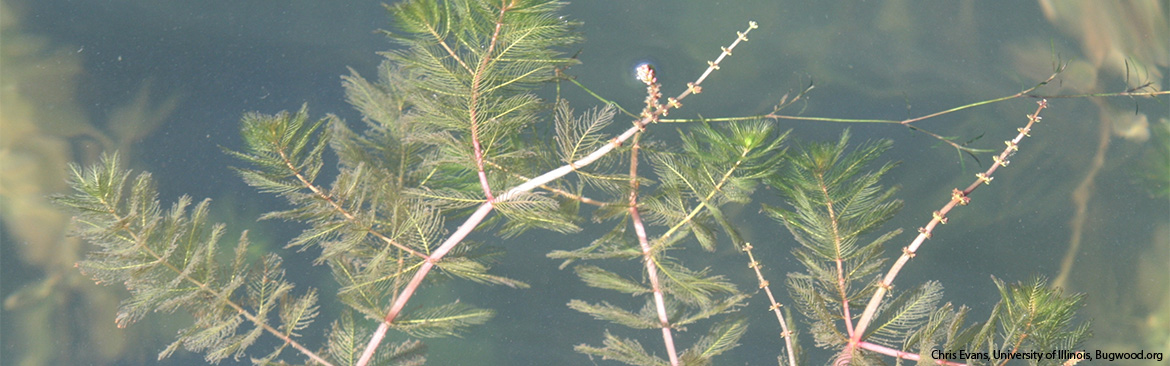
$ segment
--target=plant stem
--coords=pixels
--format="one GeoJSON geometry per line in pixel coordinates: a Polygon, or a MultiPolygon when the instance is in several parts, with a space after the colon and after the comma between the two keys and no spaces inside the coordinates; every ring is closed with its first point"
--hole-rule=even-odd
{"type": "Polygon", "coordinates": [[[851,337],[854,335],[854,328],[852,322],[852,316],[850,311],[847,287],[847,282],[844,276],[844,259],[842,255],[842,239],[839,231],[837,214],[834,209],[832,198],[828,191],[828,183],[825,182],[823,174],[818,174],[816,178],[822,194],[825,198],[825,207],[826,211],[829,216],[830,227],[836,255],[834,259],[837,271],[837,278],[836,289],[841,299],[842,307],[842,318],[845,324],[847,332],[851,337]]]}
{"type": "Polygon", "coordinates": [[[792,366],[796,366],[796,358],[793,346],[792,336],[793,332],[789,330],[786,320],[780,310],[782,304],[777,301],[770,288],[770,284],[763,276],[760,270],[761,264],[755,260],[754,255],[752,251],[753,247],[750,243],[745,243],[743,250],[749,255],[749,267],[753,270],[756,275],[760,288],[764,290],[770,302],[770,309],[776,316],[782,330],[781,337],[784,341],[786,346],[786,353],[789,361],[788,365],[792,366]]]}
{"type": "MultiPolygon", "coordinates": [[[[334,366],[329,362],[279,330],[273,327],[265,321],[229,298],[230,293],[223,293],[212,288],[207,284],[194,278],[187,272],[168,261],[160,254],[146,245],[147,241],[136,232],[131,230],[128,225],[124,224],[117,228],[127,233],[129,240],[134,242],[136,248],[157,261],[186,281],[197,287],[201,291],[213,297],[234,310],[241,316],[276,337],[319,364],[327,366],[334,366]]],[[[128,220],[118,213],[114,204],[101,199],[103,205],[107,208],[106,213],[115,218],[115,222],[124,223],[128,220]]],[[[74,171],[75,175],[80,176],[80,172],[74,171]]]]}
{"type": "Polygon", "coordinates": [[[658,319],[661,325],[662,335],[668,357],[672,366],[679,366],[679,361],[672,334],[668,316],[665,307],[665,300],[660,283],[653,251],[650,245],[647,233],[639,212],[637,200],[639,187],[638,174],[638,153],[640,149],[638,144],[641,134],[636,134],[631,150],[629,178],[630,176],[629,212],[642,253],[648,279],[650,283],[658,319]]]}
{"type": "Polygon", "coordinates": [[[397,248],[420,258],[426,258],[427,255],[400,243],[373,229],[373,227],[362,224],[360,220],[352,213],[344,207],[326,191],[307,178],[304,174],[294,163],[284,148],[280,148],[278,152],[287,169],[294,175],[301,184],[319,198],[329,203],[335,211],[339,213],[357,226],[364,226],[366,232],[397,248]]]}
{"type": "Polygon", "coordinates": [[[507,201],[518,195],[565,176],[598,160],[644,129],[646,125],[659,116],[665,115],[669,110],[680,106],[679,101],[702,90],[698,87],[711,72],[718,68],[721,61],[742,41],[747,41],[746,35],[758,26],[753,20],[745,32],[737,32],[737,39],[728,47],[722,49],[722,53],[715,61],[709,62],[709,68],[694,82],[689,84],[687,89],[648,116],[642,117],[624,132],[585,157],[552,170],[517,186],[496,197],[481,204],[477,210],[447,239],[425,260],[408,283],[396,296],[394,302],[373,335],[355,366],[366,366],[372,358],[389,328],[418,288],[421,283],[436,263],[467,236],[494,208],[494,203],[507,201]]]}
{"type": "MultiPolygon", "coordinates": [[[[586,204],[601,207],[614,203],[600,201],[591,198],[576,194],[554,187],[542,184],[538,187],[560,196],[586,204]]],[[[529,181],[531,178],[516,173],[490,160],[485,160],[485,163],[501,171],[511,175],[524,181],[529,181]]]]}
{"type": "Polygon", "coordinates": [[[486,52],[475,72],[472,79],[469,108],[469,122],[475,162],[478,176],[482,189],[488,202],[495,201],[484,169],[484,155],[478,132],[480,122],[477,117],[479,104],[482,97],[481,83],[486,70],[493,60],[492,56],[501,31],[505,15],[510,8],[507,0],[503,0],[491,39],[486,52]]]}
{"type": "MultiPolygon", "coordinates": [[[[913,361],[920,361],[920,355],[902,351],[869,342],[862,342],[858,344],[858,348],[860,348],[887,355],[901,359],[905,359],[913,361]]],[[[934,363],[938,365],[955,366],[965,366],[968,364],[939,359],[934,360],[934,363]]]]}
{"type": "Polygon", "coordinates": [[[1023,127],[1018,129],[1018,134],[1014,139],[1005,141],[1006,147],[1000,154],[993,157],[994,163],[985,172],[976,174],[977,179],[963,191],[954,188],[950,201],[939,210],[932,214],[932,220],[925,226],[918,229],[919,234],[909,246],[903,248],[903,253],[892,266],[879,284],[858,322],[855,332],[851,334],[849,345],[844,352],[849,352],[860,345],[865,332],[886,294],[892,287],[892,283],[902,268],[910,259],[914,257],[917,250],[925,240],[930,238],[933,231],[936,226],[947,222],[946,214],[957,205],[967,205],[970,201],[969,194],[983,184],[989,184],[993,178],[992,174],[1001,166],[1006,166],[1008,162],[1007,158],[1014,154],[1018,149],[1018,143],[1025,137],[1029,136],[1032,126],[1041,120],[1040,111],[1047,107],[1047,100],[1043,99],[1037,102],[1038,106],[1033,114],[1028,115],[1028,123],[1023,127]]]}

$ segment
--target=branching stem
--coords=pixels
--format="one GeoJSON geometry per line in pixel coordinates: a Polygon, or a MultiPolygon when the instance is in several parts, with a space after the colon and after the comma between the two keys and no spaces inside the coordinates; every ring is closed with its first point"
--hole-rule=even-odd
{"type": "MultiPolygon", "coordinates": [[[[914,361],[919,361],[920,357],[918,354],[902,351],[877,344],[868,342],[860,342],[857,347],[860,348],[902,359],[914,361]]],[[[967,364],[945,360],[946,359],[934,359],[933,361],[936,365],[955,366],[967,366],[967,364]]]]}
{"type": "Polygon", "coordinates": [[[829,216],[830,228],[835,251],[835,256],[834,260],[837,271],[837,278],[836,289],[841,300],[842,305],[842,315],[848,334],[852,337],[854,333],[854,329],[849,304],[849,300],[847,288],[848,284],[844,275],[844,259],[842,253],[843,240],[840,234],[837,215],[834,209],[832,198],[828,191],[828,183],[825,182],[823,175],[819,174],[816,176],[822,194],[825,198],[825,205],[826,211],[829,216]]]}
{"type": "Polygon", "coordinates": [[[509,0],[503,0],[491,39],[479,65],[472,76],[469,110],[469,123],[476,167],[482,190],[488,202],[495,201],[484,169],[484,155],[478,130],[481,122],[478,118],[478,108],[483,97],[481,87],[484,75],[493,59],[493,54],[502,28],[505,15],[510,8],[509,0]]]}
{"type": "Polygon", "coordinates": [[[654,259],[654,252],[650,245],[647,233],[638,209],[638,192],[639,188],[638,167],[638,153],[640,149],[639,142],[641,134],[639,133],[634,137],[631,149],[629,178],[630,182],[629,207],[629,212],[642,253],[648,279],[650,283],[658,319],[661,326],[662,336],[669,359],[672,366],[679,366],[679,361],[672,334],[668,315],[666,311],[664,295],[659,280],[656,261],[654,259]]]}
{"type": "MultiPolygon", "coordinates": [[[[599,201],[595,199],[576,194],[554,187],[542,184],[538,187],[566,198],[586,204],[602,207],[612,203],[599,201]]],[[[515,173],[491,160],[485,160],[485,163],[508,174],[525,181],[531,180],[531,178],[515,173]]]]}
{"type": "MultiPolygon", "coordinates": [[[[154,250],[144,244],[148,242],[124,224],[119,229],[126,232],[131,240],[135,243],[135,247],[166,267],[184,280],[194,285],[201,291],[216,298],[220,302],[230,307],[249,321],[276,337],[319,364],[328,366],[334,365],[279,330],[273,327],[268,323],[229,298],[227,293],[220,292],[212,288],[205,283],[194,278],[186,271],[176,266],[154,250]]],[[[115,222],[127,222],[126,218],[119,215],[113,204],[99,198],[102,204],[108,208],[106,212],[115,218],[115,222]]]]}
{"type": "Polygon", "coordinates": [[[721,54],[696,81],[688,85],[687,89],[674,98],[675,103],[665,104],[650,116],[640,118],[627,130],[585,157],[552,170],[515,187],[489,201],[485,202],[446,240],[430,255],[408,283],[396,296],[393,304],[372,336],[370,341],[355,366],[366,366],[372,358],[389,328],[409,300],[417,290],[419,285],[436,263],[467,236],[494,208],[494,202],[505,202],[516,196],[574,172],[576,169],[589,165],[620,146],[640,131],[655,118],[665,114],[683,99],[699,90],[699,86],[712,71],[718,68],[719,64],[732,49],[742,41],[747,41],[746,34],[759,26],[753,20],[745,32],[739,32],[736,40],[728,47],[724,48],[721,54]]]}
{"type": "Polygon", "coordinates": [[[752,251],[753,247],[750,243],[745,243],[743,250],[746,252],[749,258],[749,266],[754,272],[757,278],[760,288],[763,289],[767,296],[771,305],[769,310],[773,312],[777,318],[782,330],[781,337],[784,341],[786,346],[786,353],[789,361],[788,365],[797,366],[793,342],[792,331],[790,331],[786,320],[780,309],[783,305],[778,301],[771,291],[769,282],[764,277],[760,269],[762,265],[756,260],[752,251]]]}
{"type": "MultiPolygon", "coordinates": [[[[733,173],[737,171],[739,167],[744,161],[751,150],[745,148],[740,157],[723,175],[720,180],[716,183],[708,194],[681,220],[672,226],[661,236],[659,241],[655,245],[655,250],[659,250],[661,246],[669,242],[667,239],[689,222],[702,211],[730,179],[733,173]]],[[[698,187],[691,186],[692,191],[699,192],[698,187]]],[[[667,166],[668,170],[674,168],[667,166]]],[[[675,171],[676,175],[679,172],[675,171]]]]}
{"type": "MultiPolygon", "coordinates": [[[[319,198],[327,202],[340,214],[351,222],[360,226],[364,226],[356,216],[344,207],[334,198],[307,178],[294,164],[288,155],[286,150],[282,147],[278,151],[282,160],[287,168],[301,183],[306,188],[319,198]]],[[[420,258],[426,258],[427,255],[400,243],[373,229],[372,227],[366,226],[364,231],[397,248],[420,258]]]]}
{"type": "Polygon", "coordinates": [[[926,239],[930,238],[933,231],[936,226],[947,222],[946,214],[957,205],[967,205],[970,201],[969,194],[981,185],[990,183],[993,178],[993,173],[1001,166],[1007,166],[1009,157],[1018,150],[1018,143],[1028,136],[1034,124],[1041,120],[1040,112],[1048,106],[1046,98],[1037,102],[1038,106],[1034,113],[1029,115],[1027,124],[1018,130],[1017,136],[1011,140],[1005,141],[1007,147],[998,155],[994,156],[994,163],[984,172],[976,174],[977,179],[963,191],[953,189],[951,200],[938,211],[933,213],[931,221],[925,226],[919,229],[919,234],[908,247],[903,248],[903,253],[896,261],[878,285],[858,322],[855,332],[851,335],[849,345],[843,352],[850,352],[855,348],[860,347],[865,330],[873,319],[879,306],[892,286],[892,282],[909,259],[914,257],[917,250],[926,239]]]}

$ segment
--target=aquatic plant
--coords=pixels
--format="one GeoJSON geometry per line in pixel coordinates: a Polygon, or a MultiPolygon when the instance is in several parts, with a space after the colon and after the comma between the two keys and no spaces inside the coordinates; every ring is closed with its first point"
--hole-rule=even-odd
{"type": "MultiPolygon", "coordinates": [[[[442,277],[520,288],[530,285],[489,271],[497,252],[466,238],[475,231],[507,239],[534,228],[569,234],[581,231],[586,216],[613,229],[577,249],[549,252],[551,258],[563,259],[588,286],[635,296],[634,306],[584,299],[572,300],[568,306],[605,322],[661,333],[661,357],[637,340],[606,333],[601,346],[579,345],[577,352],[637,365],[702,365],[735,347],[749,323],[742,314],[750,295],[723,274],[730,268],[698,268],[675,254],[689,245],[708,251],[728,243],[745,250],[778,318],[785,344],[781,364],[808,364],[796,335],[811,335],[817,346],[837,351],[834,364],[872,364],[891,357],[943,364],[988,364],[988,355],[1018,354],[1035,349],[1075,349],[1087,334],[1087,326],[1072,323],[1080,296],[1062,294],[1039,279],[1010,284],[996,280],[1001,298],[986,321],[968,325],[966,308],[940,303],[942,285],[933,281],[895,292],[894,278],[955,207],[971,203],[971,193],[1006,165],[1041,118],[1044,100],[975,182],[954,194],[888,268],[884,248],[899,231],[872,235],[902,207],[895,190],[880,185],[893,163],[870,167],[892,143],[878,140],[850,149],[848,131],[835,143],[807,143],[790,154],[787,135],[775,125],[782,109],[802,99],[811,87],[783,99],[772,114],[746,119],[684,121],[676,145],[654,141],[663,117],[702,90],[703,83],[758,25],[752,21],[678,96],[665,98],[652,66],[639,68],[638,78],[646,87],[645,107],[620,134],[605,133],[618,114],[609,105],[578,114],[562,99],[547,103],[536,95],[539,87],[562,79],[563,68],[576,62],[562,48],[580,39],[558,13],[561,3],[532,0],[412,1],[389,6],[399,28],[390,35],[399,47],[388,52],[373,82],[354,72],[344,78],[347,100],[364,116],[365,128],[355,129],[333,116],[312,120],[307,108],[270,115],[250,112],[242,119],[243,150],[226,152],[240,159],[239,175],[260,192],[285,198],[290,207],[263,216],[300,223],[306,229],[288,245],[316,255],[315,263],[328,266],[341,289],[334,295],[296,287],[286,276],[282,258],[274,253],[250,259],[246,234],[238,238],[233,255],[221,255],[224,225],[209,223],[208,202],[182,197],[169,208],[162,207],[149,173],[131,174],[111,154],[95,167],[73,167],[74,194],[56,200],[75,210],[79,236],[100,246],[78,268],[101,283],[123,283],[131,293],[115,319],[123,327],[151,312],[186,311],[196,317],[159,356],[164,358],[181,348],[200,353],[211,363],[246,357],[259,364],[280,364],[298,357],[322,365],[419,364],[424,360],[421,340],[386,341],[391,331],[419,338],[450,336],[490,320],[494,310],[473,306],[474,298],[416,306],[423,285],[442,277]],[[755,258],[725,207],[752,201],[762,185],[780,191],[787,205],[766,208],[802,246],[792,251],[806,271],[788,275],[789,301],[809,322],[790,322],[759,268],[767,259],[755,258]],[[346,308],[325,327],[317,325],[322,299],[338,300],[346,308]],[[706,332],[684,346],[674,335],[705,324],[706,332]],[[324,345],[304,345],[302,334],[326,328],[324,345]],[[274,350],[257,350],[260,337],[275,337],[280,343],[274,350]],[[329,153],[337,158],[336,176],[323,176],[329,153]]],[[[1035,87],[1007,97],[963,106],[951,111],[1027,96],[1035,87]]],[[[916,128],[969,155],[981,152],[916,128]]],[[[1071,356],[1037,363],[1064,363],[1071,356]]]]}

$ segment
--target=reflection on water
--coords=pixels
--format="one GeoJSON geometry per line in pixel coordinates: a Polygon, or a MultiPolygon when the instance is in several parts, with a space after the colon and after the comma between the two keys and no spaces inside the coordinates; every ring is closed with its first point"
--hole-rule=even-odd
{"type": "Polygon", "coordinates": [[[1080,43],[1083,57],[1099,69],[1115,76],[1124,76],[1129,87],[1136,87],[1148,81],[1155,83],[1153,87],[1160,90],[1165,68],[1170,64],[1170,30],[1167,17],[1167,6],[1165,2],[1152,0],[1117,2],[1040,0],[1040,4],[1046,18],[1080,43]]]}
{"type": "Polygon", "coordinates": [[[48,195],[67,193],[68,162],[91,163],[99,152],[117,150],[129,155],[131,145],[155,130],[175,108],[177,101],[173,97],[160,103],[148,87],[141,87],[137,98],[128,104],[111,108],[105,130],[94,124],[79,99],[86,94],[79,87],[85,68],[75,46],[59,45],[49,37],[28,33],[24,27],[24,4],[4,0],[0,5],[0,38],[4,39],[0,53],[0,178],[0,216],[5,264],[3,268],[3,333],[5,362],[23,366],[71,364],[105,364],[143,354],[139,349],[128,352],[135,333],[116,328],[110,318],[120,301],[121,294],[114,288],[96,286],[74,268],[74,264],[90,247],[65,233],[71,219],[68,214],[48,201],[48,195]]]}
{"type": "MultiPolygon", "coordinates": [[[[1091,294],[1088,301],[1088,315],[1098,320],[1096,344],[1104,348],[1167,350],[1170,346],[1170,317],[1170,271],[1165,264],[1170,262],[1170,241],[1164,196],[1161,209],[1143,220],[1124,237],[1111,240],[1093,233],[1114,225],[1107,223],[1093,224],[1109,213],[1080,214],[1113,204],[1099,202],[1116,194],[1117,186],[1092,185],[1099,176],[1149,166],[1140,160],[1114,157],[1117,149],[1110,149],[1110,140],[1127,145],[1147,144],[1156,149],[1170,149],[1167,141],[1148,142],[1151,134],[1148,113],[1165,113],[1166,107],[1151,112],[1138,109],[1129,101],[1097,101],[1100,117],[1099,142],[1089,170],[1074,196],[1077,214],[1071,223],[1073,231],[1065,263],[1056,283],[1091,294]],[[1093,257],[1119,239],[1129,241],[1128,255],[1093,257]]],[[[1081,93],[1103,92],[1117,84],[1133,90],[1149,88],[1158,89],[1165,85],[1166,68],[1170,63],[1170,28],[1168,24],[1166,3],[1158,1],[1103,2],[1089,1],[1059,1],[1041,0],[1041,4],[1046,18],[1079,42],[1080,55],[1087,61],[1075,61],[1078,74],[1088,76],[1077,83],[1081,93]]],[[[1117,218],[1130,218],[1130,214],[1118,214],[1117,218]]],[[[1128,195],[1142,195],[1131,190],[1128,195]]],[[[1132,152],[1133,146],[1122,146],[1132,152]]]]}

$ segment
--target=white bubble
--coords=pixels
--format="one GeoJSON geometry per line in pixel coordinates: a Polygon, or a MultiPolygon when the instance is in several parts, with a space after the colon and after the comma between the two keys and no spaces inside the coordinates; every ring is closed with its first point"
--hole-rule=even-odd
{"type": "Polygon", "coordinates": [[[630,70],[630,78],[639,82],[641,82],[638,73],[638,69],[646,65],[647,65],[654,69],[657,74],[658,70],[659,72],[657,63],[652,60],[648,59],[641,59],[634,63],[630,70]]]}

